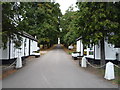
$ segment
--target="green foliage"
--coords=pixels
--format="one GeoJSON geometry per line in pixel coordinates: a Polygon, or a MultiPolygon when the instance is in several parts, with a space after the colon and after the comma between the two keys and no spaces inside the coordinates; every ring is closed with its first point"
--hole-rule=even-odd
{"type": "Polygon", "coordinates": [[[113,37],[119,37],[118,36],[118,35],[116,36],[115,33],[120,31],[119,28],[120,30],[119,25],[120,27],[119,18],[119,11],[120,9],[117,7],[116,6],[117,3],[107,2],[109,3],[103,2],[99,3],[95,2],[88,2],[84,3],[82,2],[77,4],[79,8],[78,19],[78,21],[77,21],[80,33],[80,37],[81,35],[84,42],[85,43],[89,43],[87,42],[91,43],[90,40],[92,40],[92,44],[94,41],[94,43],[98,43],[98,41],[103,39],[104,38],[109,40],[109,42],[113,41],[113,37]]]}
{"type": "Polygon", "coordinates": [[[72,7],[71,7],[67,10],[66,14],[62,16],[61,22],[61,26],[63,30],[63,35],[62,39],[65,44],[68,45],[77,41],[74,40],[78,37],[82,37],[81,39],[84,45],[93,44],[93,43],[98,45],[100,40],[101,52],[101,58],[104,62],[105,58],[104,51],[104,40],[108,41],[108,43],[112,43],[118,45],[116,46],[120,46],[120,2],[112,3],[114,2],[79,2],[78,1],[77,6],[79,9],[78,11],[73,11],[72,7]]]}
{"type": "MultiPolygon", "coordinates": [[[[9,39],[11,40],[11,38],[14,42],[16,38],[13,37],[15,37],[15,33],[18,32],[18,31],[16,27],[17,22],[18,24],[18,20],[19,18],[17,16],[18,12],[16,10],[15,11],[13,7],[14,5],[13,1],[12,3],[5,2],[7,3],[2,3],[2,34],[1,32],[2,36],[2,43],[3,41],[2,46],[5,50],[6,46],[6,45],[9,39]]],[[[15,44],[16,46],[19,44],[15,44]]]]}
{"type": "MultiPolygon", "coordinates": [[[[40,44],[52,44],[57,43],[57,38],[59,37],[61,38],[61,42],[67,45],[73,44],[76,42],[75,39],[81,36],[84,44],[88,44],[93,43],[97,44],[99,40],[102,40],[103,38],[108,39],[108,42],[113,43],[119,45],[120,41],[120,1],[119,3],[105,2],[107,3],[101,2],[102,3],[94,2],[81,2],[77,3],[77,7],[80,9],[77,11],[73,11],[73,8],[71,7],[67,10],[65,15],[62,16],[61,12],[59,8],[60,7],[58,3],[48,2],[20,2],[20,5],[19,3],[15,9],[14,7],[16,6],[14,2],[10,2],[12,3],[2,3],[3,10],[2,13],[2,19],[3,29],[2,36],[3,46],[6,47],[6,44],[9,38],[16,42],[21,41],[23,40],[18,38],[18,35],[15,39],[15,33],[25,31],[34,36],[37,36],[37,38],[40,44]],[[62,32],[60,32],[59,28],[62,28],[62,32]],[[89,41],[91,40],[92,42],[89,41]]],[[[21,45],[17,44],[15,44],[19,47],[21,45]]]]}
{"type": "Polygon", "coordinates": [[[41,2],[39,3],[21,3],[21,5],[22,5],[24,9],[22,10],[26,11],[26,13],[22,15],[24,19],[22,21],[19,25],[21,26],[19,27],[26,27],[25,29],[27,30],[24,30],[34,36],[35,36],[39,37],[37,38],[39,42],[39,43],[44,44],[50,44],[48,43],[52,44],[57,43],[57,41],[59,30],[59,18],[57,18],[61,16],[60,8],[59,10],[59,4],[55,3],[47,2],[41,2]]]}
{"type": "Polygon", "coordinates": [[[17,37],[19,36],[15,37],[15,33],[24,31],[32,35],[33,36],[37,36],[39,43],[44,44],[52,44],[57,43],[57,39],[59,34],[59,19],[61,16],[61,12],[59,8],[59,4],[58,3],[46,2],[21,2],[16,5],[17,4],[13,2],[11,3],[3,3],[2,5],[3,9],[2,13],[3,13],[2,17],[3,27],[2,38],[3,36],[3,46],[6,47],[6,43],[8,42],[8,39],[13,40],[13,41],[16,45],[16,47],[18,47],[20,46],[20,42],[22,42],[22,40],[17,37]]]}
{"type": "Polygon", "coordinates": [[[71,6],[67,11],[65,15],[62,16],[61,21],[62,32],[61,35],[62,36],[61,39],[63,43],[67,45],[74,44],[75,43],[75,39],[79,37],[78,35],[79,31],[78,33],[75,21],[77,19],[76,12],[72,11],[71,7],[72,8],[71,6]]]}

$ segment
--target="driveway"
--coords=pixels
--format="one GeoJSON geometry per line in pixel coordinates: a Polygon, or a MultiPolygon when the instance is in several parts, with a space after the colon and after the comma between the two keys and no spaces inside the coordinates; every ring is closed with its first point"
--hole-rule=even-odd
{"type": "Polygon", "coordinates": [[[60,45],[57,45],[54,49],[48,52],[44,55],[38,58],[31,58],[34,60],[32,60],[26,64],[26,65],[24,68],[20,69],[16,72],[3,79],[3,88],[117,88],[118,86],[112,84],[106,80],[102,79],[99,77],[91,73],[87,72],[80,67],[75,64],[72,59],[70,55],[69,55],[62,49],[60,45]]]}

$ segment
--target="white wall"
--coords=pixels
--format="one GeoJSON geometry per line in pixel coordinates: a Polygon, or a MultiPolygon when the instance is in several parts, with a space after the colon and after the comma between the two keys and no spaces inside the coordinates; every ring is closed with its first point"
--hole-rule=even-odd
{"type": "Polygon", "coordinates": [[[9,42],[7,42],[7,48],[5,49],[4,50],[1,46],[0,51],[1,56],[0,59],[9,59],[9,42]]]}
{"type": "Polygon", "coordinates": [[[21,49],[19,49],[15,47],[14,48],[14,43],[11,43],[11,55],[10,53],[11,56],[11,60],[13,58],[17,58],[19,56],[24,57],[22,56],[28,56],[29,54],[29,39],[25,37],[22,36],[22,43],[20,47],[19,48],[21,49]],[[26,43],[26,47],[24,49],[25,44],[26,43]],[[26,38],[26,42],[25,41],[26,38]],[[24,54],[25,51],[25,55],[24,54]]]}
{"type": "MultiPolygon", "coordinates": [[[[105,43],[105,58],[108,60],[115,60],[116,58],[116,53],[119,52],[120,53],[120,49],[114,48],[114,45],[110,44],[109,45],[106,41],[105,43]]],[[[95,45],[95,53],[94,50],[94,45],[92,50],[90,50],[90,48],[85,49],[84,51],[87,51],[87,55],[86,56],[90,58],[94,58],[94,55],[89,55],[89,51],[93,51],[95,54],[95,59],[100,59],[101,57],[100,53],[101,54],[100,50],[100,46],[99,45],[95,45]]],[[[81,40],[79,40],[77,41],[76,50],[77,52],[81,52],[81,56],[83,56],[83,45],[81,40]]],[[[119,55],[119,61],[120,59],[120,54],[119,55]]]]}
{"type": "MultiPolygon", "coordinates": [[[[19,56],[23,57],[24,56],[29,56],[29,39],[31,43],[30,42],[31,45],[30,50],[31,48],[30,52],[31,50],[30,55],[33,51],[37,51],[38,50],[37,43],[36,41],[31,40],[28,38],[21,36],[23,38],[22,41],[22,45],[19,47],[22,49],[18,49],[13,46],[16,44],[14,44],[12,40],[11,39],[10,50],[10,59],[13,59],[18,57],[19,56]],[[26,45],[25,46],[25,44],[26,44],[26,45]],[[24,52],[25,52],[25,53],[24,54],[24,52]]],[[[2,57],[0,57],[0,59],[9,59],[9,42],[8,40],[7,47],[4,51],[3,48],[0,48],[0,53],[2,57]]]]}
{"type": "Polygon", "coordinates": [[[33,52],[33,51],[37,51],[38,49],[37,43],[38,44],[36,41],[30,40],[30,46],[31,44],[30,50],[30,54],[34,53],[33,52]]]}
{"type": "Polygon", "coordinates": [[[111,60],[115,60],[116,58],[116,48],[114,48],[114,45],[110,44],[109,45],[106,41],[105,44],[105,58],[111,60]]]}
{"type": "MultiPolygon", "coordinates": [[[[116,53],[117,51],[115,47],[114,49],[114,45],[110,44],[109,45],[106,41],[105,44],[105,58],[108,60],[115,60],[116,58],[116,53]]],[[[101,57],[100,52],[101,54],[100,47],[101,46],[96,45],[95,46],[95,59],[100,59],[101,57]]]]}
{"type": "Polygon", "coordinates": [[[38,50],[38,44],[35,40],[33,43],[33,50],[36,51],[38,50]]]}
{"type": "Polygon", "coordinates": [[[30,39],[26,38],[26,42],[25,51],[25,56],[29,56],[29,40],[30,39]]]}
{"type": "Polygon", "coordinates": [[[81,54],[82,57],[84,55],[83,48],[83,44],[81,40],[80,41],[80,46],[81,50],[80,48],[81,54]]]}
{"type": "Polygon", "coordinates": [[[95,59],[100,59],[101,58],[100,55],[100,46],[99,45],[95,45],[95,59]]]}
{"type": "Polygon", "coordinates": [[[76,52],[81,52],[81,56],[83,56],[83,44],[81,40],[78,40],[76,46],[76,52]]]}
{"type": "Polygon", "coordinates": [[[119,56],[118,57],[118,61],[120,61],[120,48],[117,48],[117,51],[119,56]]]}
{"type": "Polygon", "coordinates": [[[21,51],[20,55],[23,56],[24,56],[24,45],[25,37],[23,37],[22,44],[20,48],[21,48],[20,52],[21,51]]]}
{"type": "Polygon", "coordinates": [[[34,41],[32,40],[30,40],[30,55],[32,55],[34,47],[33,45],[34,41]]]}
{"type": "Polygon", "coordinates": [[[14,44],[12,40],[11,39],[10,48],[10,59],[15,58],[15,53],[16,55],[14,44]]]}
{"type": "Polygon", "coordinates": [[[81,49],[80,44],[80,40],[77,41],[76,51],[79,52],[80,52],[80,47],[81,49]]]}
{"type": "Polygon", "coordinates": [[[33,51],[37,51],[38,49],[38,45],[36,44],[39,44],[35,41],[33,41],[32,45],[32,49],[33,51]]]}

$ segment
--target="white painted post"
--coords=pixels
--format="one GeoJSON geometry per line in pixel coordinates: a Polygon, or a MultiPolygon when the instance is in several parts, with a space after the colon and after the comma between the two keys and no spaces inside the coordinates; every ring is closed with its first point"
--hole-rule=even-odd
{"type": "Polygon", "coordinates": [[[80,52],[80,40],[78,40],[77,43],[76,51],[79,52],[80,52]]]}
{"type": "Polygon", "coordinates": [[[22,61],[21,57],[18,57],[17,60],[16,64],[16,68],[21,68],[22,66],[22,61]]]}
{"type": "Polygon", "coordinates": [[[58,38],[58,44],[60,44],[60,38],[58,38]]]}
{"type": "Polygon", "coordinates": [[[81,63],[81,67],[87,67],[86,58],[87,57],[83,57],[81,63]]]}
{"type": "Polygon", "coordinates": [[[81,48],[81,56],[84,56],[83,48],[84,49],[82,41],[80,41],[81,46],[80,44],[81,48]]]}
{"type": "Polygon", "coordinates": [[[108,62],[106,65],[105,74],[104,78],[108,80],[110,80],[115,79],[114,68],[114,64],[112,62],[108,62]]]}

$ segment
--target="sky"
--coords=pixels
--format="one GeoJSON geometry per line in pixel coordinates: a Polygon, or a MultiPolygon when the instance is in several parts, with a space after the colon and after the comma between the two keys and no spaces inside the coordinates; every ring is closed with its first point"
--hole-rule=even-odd
{"type": "MultiPolygon", "coordinates": [[[[63,15],[65,14],[65,12],[69,7],[70,6],[73,4],[74,7],[76,5],[74,4],[78,1],[76,0],[55,0],[55,2],[60,4],[60,8],[63,15]]],[[[76,10],[78,9],[73,9],[76,10]]]]}

